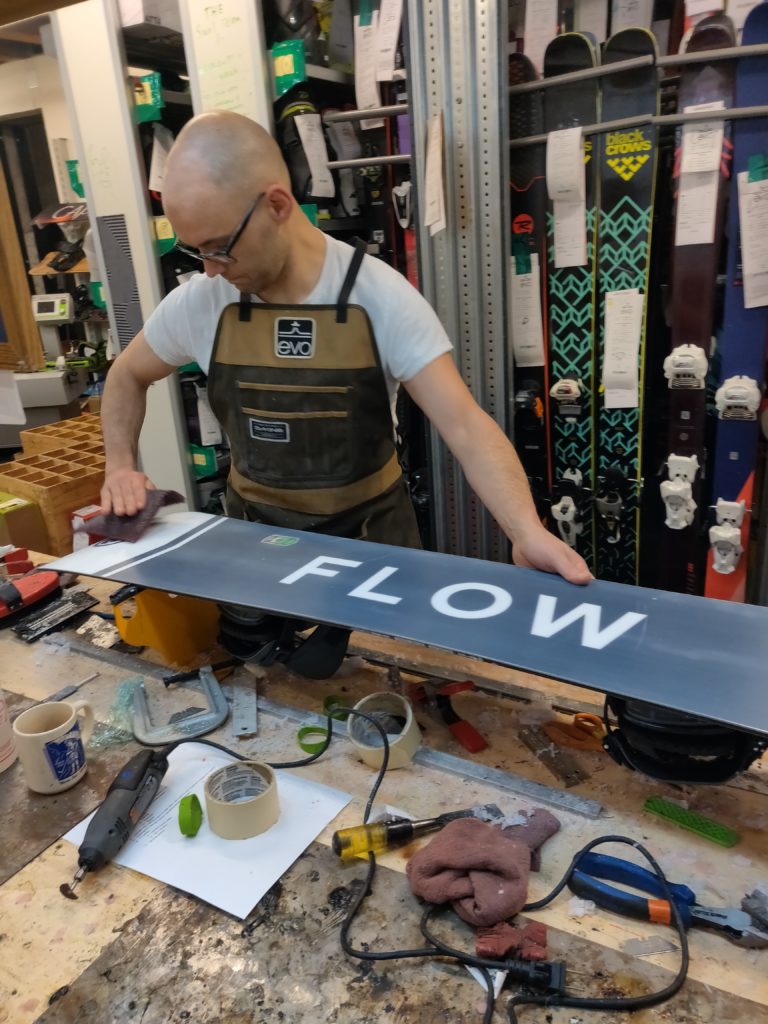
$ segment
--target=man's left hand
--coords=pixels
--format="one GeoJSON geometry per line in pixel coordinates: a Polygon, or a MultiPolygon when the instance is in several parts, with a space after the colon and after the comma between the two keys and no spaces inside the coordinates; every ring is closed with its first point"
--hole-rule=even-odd
{"type": "Polygon", "coordinates": [[[513,545],[513,561],[516,565],[559,574],[569,582],[582,585],[588,583],[593,577],[585,561],[577,552],[547,530],[542,526],[533,528],[517,538],[513,545]]]}

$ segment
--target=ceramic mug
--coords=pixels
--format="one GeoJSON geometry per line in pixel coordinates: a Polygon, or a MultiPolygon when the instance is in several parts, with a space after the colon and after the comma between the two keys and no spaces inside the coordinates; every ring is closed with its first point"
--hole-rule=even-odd
{"type": "Polygon", "coordinates": [[[41,703],[20,714],[13,722],[13,731],[19,758],[28,787],[34,792],[46,794],[58,793],[73,787],[86,773],[86,762],[84,746],[93,731],[94,715],[90,704],[84,700],[41,703]]]}
{"type": "Polygon", "coordinates": [[[17,758],[17,752],[12,727],[4,694],[0,690],[0,773],[14,764],[17,758]]]}

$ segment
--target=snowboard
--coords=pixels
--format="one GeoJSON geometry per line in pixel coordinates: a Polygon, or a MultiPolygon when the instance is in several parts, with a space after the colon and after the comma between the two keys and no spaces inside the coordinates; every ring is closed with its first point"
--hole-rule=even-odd
{"type": "MultiPolygon", "coordinates": [[[[677,134],[676,185],[676,232],[671,271],[671,350],[663,367],[668,386],[669,429],[666,460],[668,477],[659,487],[663,506],[658,510],[665,524],[659,561],[658,585],[665,589],[698,594],[703,590],[704,560],[701,525],[702,480],[705,468],[706,380],[713,331],[717,277],[725,217],[731,150],[729,122],[725,122],[719,168],[713,187],[716,193],[713,228],[705,240],[700,233],[680,232],[694,219],[684,214],[681,167],[683,135],[682,125],[677,134]],[[682,237],[700,238],[692,244],[678,244],[682,237]]],[[[733,60],[714,61],[682,66],[677,107],[682,112],[696,106],[714,104],[727,108],[733,105],[735,73],[733,60]]],[[[692,31],[687,52],[711,50],[735,45],[733,23],[726,16],[716,15],[701,20],[692,31]]]]}
{"type": "MultiPolygon", "coordinates": [[[[594,430],[595,244],[597,175],[592,140],[585,140],[586,190],[587,263],[583,266],[556,268],[553,209],[550,202],[547,219],[548,268],[547,273],[550,418],[552,485],[552,530],[579,552],[594,571],[594,522],[592,504],[594,481],[594,430]]],[[[566,89],[551,87],[544,91],[544,123],[546,132],[597,123],[599,93],[598,78],[569,83],[566,89]]],[[[597,61],[596,49],[589,37],[575,33],[567,33],[554,38],[545,51],[544,78],[595,67],[597,61]]]]}
{"type": "MultiPolygon", "coordinates": [[[[607,132],[599,137],[600,199],[597,264],[599,307],[599,381],[605,382],[607,369],[611,375],[608,381],[627,386],[606,388],[601,384],[596,405],[597,479],[595,498],[596,576],[622,583],[637,583],[639,544],[639,503],[641,487],[641,453],[646,315],[657,151],[656,128],[650,126],[607,132]],[[633,367],[620,337],[611,338],[611,358],[607,366],[605,300],[608,293],[621,293],[640,308],[640,347],[633,367]]],[[[658,113],[659,91],[655,38],[642,28],[629,28],[610,37],[603,55],[604,64],[646,56],[654,58],[654,64],[603,77],[601,119],[607,121],[658,113]]],[[[623,300],[616,294],[611,300],[617,305],[623,300]]]]}
{"type": "MultiPolygon", "coordinates": [[[[742,276],[738,179],[740,174],[750,175],[750,166],[757,159],[768,156],[768,122],[763,118],[736,120],[733,125],[733,169],[728,216],[728,241],[723,329],[718,343],[719,385],[716,397],[717,417],[714,442],[709,539],[705,592],[707,596],[741,602],[745,601],[750,526],[759,435],[759,411],[768,326],[768,306],[746,309],[742,276]]],[[[736,107],[762,105],[768,91],[768,56],[741,57],[736,64],[736,107]]],[[[742,39],[743,45],[768,44],[768,3],[761,3],[750,12],[744,25],[742,39]]]]}
{"type": "Polygon", "coordinates": [[[579,588],[554,575],[494,562],[274,527],[188,511],[160,517],[138,542],[99,542],[51,563],[47,568],[262,609],[279,615],[418,642],[721,722],[748,732],[768,735],[768,703],[764,698],[764,672],[768,657],[768,609],[660,592],[597,580],[579,588]]]}
{"type": "MultiPolygon", "coordinates": [[[[539,514],[544,517],[551,484],[548,453],[548,378],[546,362],[546,222],[547,204],[544,157],[544,145],[513,149],[510,162],[510,190],[512,325],[513,357],[515,366],[514,439],[516,450],[526,473],[539,514]],[[541,316],[541,347],[540,352],[530,330],[524,330],[531,320],[528,308],[517,312],[515,307],[517,287],[531,289],[530,301],[536,303],[541,316]]],[[[541,91],[510,95],[510,140],[541,134],[543,130],[543,112],[541,91]]],[[[535,81],[538,76],[532,62],[524,54],[514,53],[509,56],[509,86],[535,81]]]]}

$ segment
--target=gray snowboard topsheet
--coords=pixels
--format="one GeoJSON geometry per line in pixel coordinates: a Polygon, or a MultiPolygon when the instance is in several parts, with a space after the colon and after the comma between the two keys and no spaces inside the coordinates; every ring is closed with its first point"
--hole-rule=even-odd
{"type": "Polygon", "coordinates": [[[581,588],[557,576],[499,563],[271,527],[187,511],[162,517],[137,543],[101,542],[50,563],[50,568],[263,609],[268,612],[390,636],[475,657],[609,693],[697,715],[752,732],[768,735],[768,609],[594,580],[581,588]]]}

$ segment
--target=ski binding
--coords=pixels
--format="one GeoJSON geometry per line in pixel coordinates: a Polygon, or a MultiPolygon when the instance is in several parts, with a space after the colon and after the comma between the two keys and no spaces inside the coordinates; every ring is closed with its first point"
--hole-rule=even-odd
{"type": "Polygon", "coordinates": [[[606,542],[610,544],[617,544],[621,538],[621,515],[625,505],[622,492],[625,481],[623,473],[617,467],[612,467],[607,470],[603,484],[603,491],[595,497],[595,506],[598,514],[604,522],[607,530],[606,542]]]}
{"type": "Polygon", "coordinates": [[[673,389],[704,389],[708,365],[707,355],[701,347],[690,344],[685,344],[676,347],[665,359],[663,366],[665,376],[669,382],[668,386],[673,389]]]}
{"type": "Polygon", "coordinates": [[[719,419],[744,420],[756,420],[761,398],[760,389],[755,379],[742,375],[737,375],[726,379],[716,391],[715,400],[719,419]]]}
{"type": "Polygon", "coordinates": [[[569,546],[575,549],[578,535],[582,533],[583,527],[577,505],[573,497],[569,494],[564,494],[557,503],[551,506],[551,513],[556,522],[561,539],[569,546]]]}
{"type": "Polygon", "coordinates": [[[670,480],[681,480],[693,484],[700,467],[697,455],[687,456],[679,456],[674,454],[670,454],[667,461],[668,472],[670,480]]]}
{"type": "Polygon", "coordinates": [[[726,575],[734,572],[743,553],[743,547],[741,541],[741,531],[736,527],[728,524],[712,526],[709,530],[709,540],[713,555],[713,568],[715,572],[726,575]]]}
{"type": "Polygon", "coordinates": [[[570,376],[556,382],[550,389],[550,395],[557,403],[557,412],[568,421],[575,421],[580,417],[583,411],[582,397],[585,389],[581,380],[570,376]]]}
{"type": "Polygon", "coordinates": [[[744,501],[727,501],[723,499],[718,499],[715,506],[716,521],[717,525],[725,525],[740,528],[744,518],[746,507],[744,501]]]}
{"type": "Polygon", "coordinates": [[[662,481],[660,488],[661,496],[666,508],[665,524],[672,529],[681,530],[692,524],[697,504],[693,501],[691,485],[689,481],[678,479],[662,481]]]}

